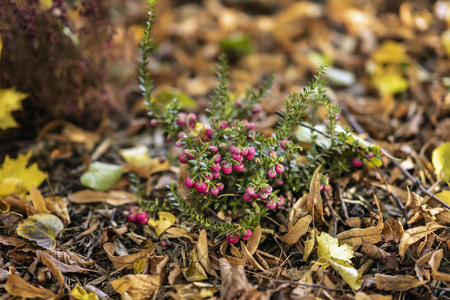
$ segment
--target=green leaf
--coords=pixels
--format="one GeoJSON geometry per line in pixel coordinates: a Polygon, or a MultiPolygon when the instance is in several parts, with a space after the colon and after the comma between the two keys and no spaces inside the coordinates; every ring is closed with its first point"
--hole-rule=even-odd
{"type": "Polygon", "coordinates": [[[221,50],[227,52],[234,52],[245,55],[251,53],[252,49],[251,38],[247,35],[240,34],[236,34],[229,37],[221,42],[220,45],[221,50]]]}
{"type": "Polygon", "coordinates": [[[155,97],[157,101],[161,104],[169,104],[174,98],[178,100],[178,104],[179,104],[181,108],[194,108],[198,105],[197,104],[190,96],[183,92],[179,90],[174,88],[170,88],[170,89],[163,90],[158,93],[155,97]]]}
{"type": "Polygon", "coordinates": [[[25,238],[35,242],[39,245],[47,249],[54,249],[56,245],[55,237],[64,227],[63,222],[57,217],[51,214],[37,214],[27,218],[24,222],[18,226],[17,231],[18,235],[25,238]]]}
{"type": "Polygon", "coordinates": [[[93,189],[102,191],[107,190],[115,183],[120,179],[124,171],[123,167],[118,165],[110,164],[99,162],[94,162],[90,164],[88,171],[83,174],[80,179],[83,185],[93,189]]]}
{"type": "Polygon", "coordinates": [[[443,182],[447,182],[450,181],[450,142],[447,142],[442,144],[433,151],[432,156],[432,163],[435,169],[436,176],[443,182]]]}

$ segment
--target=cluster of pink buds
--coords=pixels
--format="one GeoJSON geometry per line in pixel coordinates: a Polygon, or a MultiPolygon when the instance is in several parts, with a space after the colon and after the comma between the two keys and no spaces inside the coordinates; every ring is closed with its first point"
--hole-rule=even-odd
{"type": "Polygon", "coordinates": [[[192,113],[185,114],[187,113],[184,112],[179,112],[176,118],[176,123],[181,126],[187,125],[187,126],[191,128],[195,128],[196,122],[197,122],[197,118],[196,114],[192,113]]]}
{"type": "Polygon", "coordinates": [[[213,195],[217,195],[220,191],[224,189],[224,184],[221,182],[214,183],[212,182],[208,185],[209,184],[205,181],[208,180],[208,181],[212,180],[213,176],[210,172],[204,175],[206,180],[198,180],[196,181],[192,178],[187,178],[185,181],[185,185],[190,189],[194,189],[198,192],[199,192],[201,196],[205,197],[209,194],[213,195]]]}
{"type": "Polygon", "coordinates": [[[275,198],[273,199],[269,199],[270,194],[273,192],[273,187],[267,183],[263,183],[258,186],[253,185],[249,185],[246,189],[246,190],[242,197],[245,202],[251,202],[252,200],[256,200],[260,199],[261,200],[266,201],[266,206],[270,209],[274,209],[278,206],[280,206],[284,204],[284,198],[282,197],[275,198]]]}
{"type": "Polygon", "coordinates": [[[270,151],[269,153],[269,157],[271,161],[277,162],[277,163],[275,163],[274,167],[270,168],[267,172],[267,174],[269,178],[273,178],[277,176],[277,174],[281,174],[285,171],[285,167],[283,164],[279,163],[278,162],[277,158],[277,153],[274,151],[270,151]]]}
{"type": "Polygon", "coordinates": [[[148,216],[146,211],[143,211],[139,212],[139,208],[138,206],[134,206],[129,209],[129,214],[128,219],[130,222],[142,224],[146,224],[148,221],[148,216]]]}
{"type": "Polygon", "coordinates": [[[329,177],[327,175],[326,180],[326,184],[321,184],[319,189],[320,191],[324,190],[327,191],[331,191],[332,188],[328,181],[329,181],[329,177]]]}
{"type": "MultiPolygon", "coordinates": [[[[240,239],[239,234],[235,233],[231,233],[227,235],[227,241],[231,244],[236,244],[240,239]]],[[[252,232],[250,229],[246,229],[248,230],[245,230],[241,237],[242,240],[247,240],[252,236],[252,232]]]]}

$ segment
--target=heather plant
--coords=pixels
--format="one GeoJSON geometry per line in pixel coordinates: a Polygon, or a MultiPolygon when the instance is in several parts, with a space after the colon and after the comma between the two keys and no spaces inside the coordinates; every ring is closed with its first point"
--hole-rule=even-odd
{"type": "Polygon", "coordinates": [[[199,123],[195,114],[181,111],[176,98],[166,107],[160,107],[151,98],[152,85],[150,81],[146,64],[150,55],[152,14],[141,45],[140,77],[142,90],[145,97],[151,122],[154,126],[162,126],[167,141],[174,141],[175,145],[184,149],[178,158],[181,165],[185,167],[187,174],[184,184],[189,192],[183,196],[176,184],[170,185],[169,198],[178,209],[191,220],[202,226],[227,234],[227,241],[233,244],[250,238],[253,229],[260,224],[263,217],[277,210],[286,211],[288,206],[287,192],[291,192],[295,199],[307,192],[315,170],[322,164],[320,176],[321,188],[328,192],[332,189],[329,180],[355,168],[361,167],[364,160],[369,164],[373,164],[380,153],[377,147],[364,144],[352,135],[349,129],[340,128],[338,118],[340,111],[339,106],[329,103],[325,93],[322,78],[326,69],[321,65],[311,82],[299,93],[291,93],[285,101],[284,111],[279,113],[280,117],[275,134],[269,137],[255,131],[255,119],[262,110],[261,101],[269,92],[273,81],[273,76],[259,89],[250,88],[244,96],[235,100],[230,96],[228,84],[229,78],[229,66],[224,55],[219,57],[218,74],[219,84],[211,97],[210,108],[206,110],[210,124],[199,123]],[[300,127],[309,130],[310,140],[307,150],[300,147],[295,137],[300,127]],[[323,107],[328,112],[322,131],[316,124],[318,107],[323,107]],[[227,221],[213,221],[212,216],[221,212],[228,214],[227,221]]]}

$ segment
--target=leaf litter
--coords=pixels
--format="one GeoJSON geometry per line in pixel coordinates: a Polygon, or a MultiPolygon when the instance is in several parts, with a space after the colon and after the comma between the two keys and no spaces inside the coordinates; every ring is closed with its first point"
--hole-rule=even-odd
{"type": "MultiPolygon", "coordinates": [[[[296,90],[320,62],[329,62],[330,99],[340,102],[349,125],[359,124],[364,128],[363,137],[372,137],[386,152],[409,163],[398,166],[386,155],[381,161],[331,180],[332,191],[320,191],[320,166],[314,174],[308,192],[299,199],[289,198],[290,206],[276,220],[261,223],[246,243],[231,245],[221,236],[196,227],[175,213],[153,210],[148,224],[141,226],[128,222],[124,213],[143,196],[164,199],[164,190],[152,189],[163,175],[176,174],[183,183],[187,174],[169,164],[168,158],[179,154],[173,149],[165,150],[164,137],[141,120],[145,113],[139,99],[127,117],[130,121],[127,128],[120,127],[119,116],[107,116],[96,132],[62,120],[45,125],[34,143],[20,149],[25,154],[0,152],[3,162],[0,171],[0,268],[9,273],[8,277],[0,276],[4,290],[12,296],[31,298],[59,298],[70,293],[75,299],[139,299],[171,297],[177,299],[266,299],[273,297],[300,299],[384,299],[417,297],[434,299],[449,293],[450,266],[445,259],[449,254],[450,236],[447,232],[450,221],[450,211],[432,196],[448,204],[449,149],[445,126],[450,106],[446,68],[448,64],[449,34],[446,26],[450,9],[445,1],[414,3],[405,2],[391,6],[384,0],[366,6],[331,0],[324,3],[286,1],[279,3],[222,3],[215,1],[205,4],[167,2],[159,7],[155,36],[160,44],[151,63],[160,102],[176,95],[187,110],[198,111],[206,105],[205,94],[216,86],[215,78],[204,70],[212,70],[219,50],[228,52],[232,58],[232,86],[237,95],[269,73],[276,72],[279,80],[263,104],[265,110],[257,124],[261,132],[273,133],[274,117],[288,91],[296,90]],[[135,179],[123,174],[130,171],[138,174],[146,188],[146,196],[129,189],[135,179]]],[[[15,87],[0,90],[0,106],[7,107],[1,130],[16,127],[15,112],[20,110],[27,96],[15,87]]],[[[126,53],[137,53],[137,43],[125,35],[113,39],[114,59],[125,65],[137,58],[126,53]]],[[[145,11],[145,2],[135,1],[130,6],[124,22],[117,25],[117,32],[132,32],[127,26],[138,20],[131,13],[145,11]]],[[[116,104],[125,110],[125,96],[131,98],[137,87],[123,83],[108,86],[122,99],[116,104]]],[[[220,220],[233,218],[230,211],[213,217],[220,220]]],[[[110,60],[110,73],[117,72],[110,60]]]]}

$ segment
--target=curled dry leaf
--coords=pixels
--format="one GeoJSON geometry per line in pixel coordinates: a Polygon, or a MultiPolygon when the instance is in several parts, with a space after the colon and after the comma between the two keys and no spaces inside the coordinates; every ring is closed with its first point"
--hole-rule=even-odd
{"type": "Polygon", "coordinates": [[[320,187],[320,183],[319,172],[322,165],[320,165],[315,171],[313,176],[311,180],[309,195],[306,201],[307,208],[310,213],[313,217],[315,221],[322,224],[324,223],[328,225],[323,216],[323,203],[321,195],[320,187]]]}
{"type": "Polygon", "coordinates": [[[137,196],[131,193],[123,191],[111,191],[107,193],[105,192],[86,189],[75,193],[69,194],[68,198],[71,202],[79,204],[95,203],[99,202],[103,202],[113,206],[119,206],[127,204],[131,204],[136,202],[137,196]]]}
{"type": "Polygon", "coordinates": [[[254,288],[249,282],[245,274],[244,267],[241,265],[235,266],[231,266],[229,262],[224,258],[220,258],[219,260],[221,279],[222,279],[221,292],[221,297],[223,300],[246,299],[250,299],[245,295],[252,294],[256,292],[258,297],[250,298],[251,299],[268,299],[268,297],[262,293],[258,292],[254,288]]]}
{"type": "Polygon", "coordinates": [[[59,291],[57,295],[56,295],[54,299],[58,299],[62,297],[64,290],[64,279],[62,273],[60,269],[60,265],[55,265],[53,257],[49,255],[44,252],[37,250],[36,253],[40,261],[48,268],[50,272],[57,281],[59,287],[59,291]]]}
{"type": "Polygon", "coordinates": [[[200,263],[197,255],[197,251],[195,249],[191,251],[189,256],[190,260],[188,267],[184,268],[182,268],[182,272],[185,278],[188,282],[201,281],[205,280],[208,278],[204,269],[200,263]]]}
{"type": "Polygon", "coordinates": [[[35,242],[39,245],[45,248],[50,249],[54,249],[56,245],[55,237],[64,227],[64,226],[61,220],[55,216],[51,214],[38,214],[31,216],[24,221],[24,223],[20,224],[17,229],[17,233],[21,236],[35,242]]]}
{"type": "Polygon", "coordinates": [[[252,235],[248,241],[247,240],[246,246],[248,250],[252,255],[256,252],[260,242],[262,234],[262,230],[260,225],[258,225],[258,226],[254,228],[252,235]]]}
{"type": "Polygon", "coordinates": [[[209,257],[207,241],[207,237],[206,230],[202,229],[200,232],[199,238],[197,244],[197,249],[199,260],[202,266],[203,266],[207,273],[218,278],[218,275],[215,270],[211,267],[211,263],[209,257]]]}
{"type": "Polygon", "coordinates": [[[168,275],[168,281],[169,285],[174,285],[175,282],[178,277],[181,273],[181,269],[178,263],[172,263],[168,266],[172,268],[168,275]]]}
{"type": "Polygon", "coordinates": [[[369,242],[365,241],[364,241],[362,246],[361,251],[366,254],[366,255],[379,261],[383,263],[385,262],[386,256],[387,258],[390,254],[387,252],[369,242]]]}
{"type": "Polygon", "coordinates": [[[420,226],[406,230],[402,236],[399,247],[399,253],[403,260],[405,254],[408,248],[413,244],[436,230],[445,227],[435,222],[431,222],[424,226],[420,226]]]}
{"type": "Polygon", "coordinates": [[[394,218],[390,218],[384,222],[384,227],[382,231],[383,238],[385,242],[392,242],[399,243],[400,240],[404,232],[404,230],[400,220],[394,218]]]}
{"type": "Polygon", "coordinates": [[[35,209],[32,205],[28,204],[27,199],[25,196],[20,196],[16,194],[10,194],[2,199],[1,202],[5,205],[9,207],[7,211],[12,211],[17,212],[23,215],[31,215],[36,214],[36,210],[35,209]]]}
{"type": "Polygon", "coordinates": [[[406,275],[397,275],[393,276],[381,274],[377,273],[379,274],[375,274],[375,281],[377,289],[387,291],[404,291],[424,285],[428,282],[426,281],[421,281],[417,278],[412,276],[406,275]]]}
{"type": "Polygon", "coordinates": [[[55,295],[49,290],[40,287],[36,287],[29,284],[18,275],[13,273],[14,271],[11,272],[4,286],[4,288],[10,295],[19,297],[28,298],[44,298],[55,297],[55,295]]]}
{"type": "Polygon", "coordinates": [[[256,260],[253,256],[248,250],[244,243],[241,240],[241,246],[243,255],[246,257],[246,261],[250,262],[251,265],[255,268],[261,271],[265,271],[265,270],[256,260]]]}
{"type": "Polygon", "coordinates": [[[74,298],[78,300],[98,300],[98,296],[94,293],[91,292],[89,293],[84,289],[77,284],[72,290],[70,293],[70,295],[74,298]]]}
{"type": "Polygon", "coordinates": [[[367,294],[363,292],[357,292],[355,295],[355,300],[391,300],[392,298],[392,296],[391,295],[373,294],[367,294]]]}
{"type": "Polygon", "coordinates": [[[34,207],[36,209],[36,213],[40,214],[45,213],[49,213],[49,211],[47,208],[43,197],[39,190],[33,185],[31,185],[30,188],[30,197],[34,207]]]}
{"type": "Polygon", "coordinates": [[[150,298],[160,287],[161,283],[161,279],[160,275],[145,275],[141,274],[137,275],[130,274],[124,276],[119,279],[112,281],[111,284],[116,292],[123,296],[126,292],[133,300],[142,300],[150,298]]]}
{"type": "Polygon", "coordinates": [[[189,235],[187,233],[186,229],[175,227],[170,227],[172,228],[168,228],[165,232],[167,234],[163,236],[169,238],[176,238],[183,237],[188,239],[192,242],[194,242],[194,239],[189,235]]]}
{"type": "Polygon", "coordinates": [[[107,254],[109,258],[112,262],[116,270],[120,270],[121,269],[126,268],[130,270],[133,269],[133,265],[136,261],[145,257],[149,254],[153,254],[155,249],[155,246],[153,245],[146,249],[141,250],[140,252],[128,255],[118,256],[114,256],[114,253],[115,249],[113,244],[108,242],[103,245],[103,247],[107,254]]]}
{"type": "Polygon", "coordinates": [[[306,239],[304,247],[303,260],[306,261],[309,257],[313,250],[315,245],[315,231],[313,230],[308,231],[310,232],[309,236],[306,239]]]}
{"type": "Polygon", "coordinates": [[[354,228],[340,233],[335,236],[339,241],[341,243],[349,244],[354,249],[356,249],[363,244],[364,240],[370,243],[375,244],[381,241],[381,235],[379,229],[376,227],[369,227],[364,229],[358,228],[354,228]]]}
{"type": "MultiPolygon", "coordinates": [[[[75,263],[73,264],[68,264],[63,262],[59,260],[54,256],[49,253],[40,250],[36,250],[36,254],[39,259],[44,256],[48,259],[52,261],[62,273],[82,273],[92,271],[79,266],[72,258],[71,261],[75,263]]],[[[65,258],[68,257],[63,254],[58,254],[59,257],[65,258]]],[[[53,251],[53,253],[58,252],[63,252],[61,251],[53,251]]],[[[65,254],[69,255],[69,252],[65,254]]]]}
{"type": "Polygon", "coordinates": [[[53,197],[48,197],[44,199],[46,207],[53,213],[55,214],[62,219],[65,223],[70,224],[70,218],[67,207],[67,198],[63,197],[55,196],[53,197]]]}
{"type": "Polygon", "coordinates": [[[277,236],[277,238],[281,240],[283,242],[289,245],[293,245],[294,244],[309,230],[309,226],[312,220],[312,216],[311,215],[307,215],[299,220],[297,222],[289,231],[286,235],[282,236],[277,236]]]}
{"type": "Polygon", "coordinates": [[[226,259],[231,266],[235,266],[239,265],[244,266],[246,265],[246,263],[243,259],[236,257],[230,256],[227,254],[226,254],[229,243],[226,241],[224,241],[220,248],[221,255],[226,259]]]}

